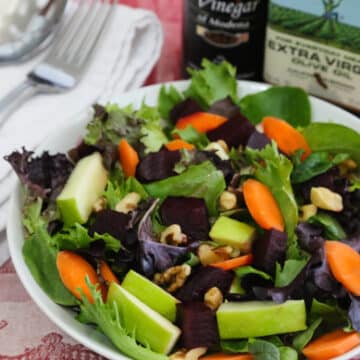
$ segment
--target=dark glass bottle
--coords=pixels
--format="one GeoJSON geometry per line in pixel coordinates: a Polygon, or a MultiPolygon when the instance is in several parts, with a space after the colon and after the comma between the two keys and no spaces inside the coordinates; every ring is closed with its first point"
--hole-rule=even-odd
{"type": "Polygon", "coordinates": [[[187,78],[186,67],[190,65],[199,66],[203,57],[212,60],[220,57],[226,59],[237,67],[237,76],[242,79],[261,80],[264,54],[265,31],[267,18],[268,0],[184,0],[183,46],[183,76],[187,78]]]}

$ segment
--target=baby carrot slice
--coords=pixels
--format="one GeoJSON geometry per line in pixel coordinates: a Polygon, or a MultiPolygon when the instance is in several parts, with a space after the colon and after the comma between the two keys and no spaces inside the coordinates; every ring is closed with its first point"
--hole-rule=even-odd
{"type": "Polygon", "coordinates": [[[175,139],[165,144],[165,147],[170,151],[174,151],[183,149],[190,150],[194,149],[195,147],[194,145],[187,142],[183,140],[179,139],[175,139]]]}
{"type": "Polygon", "coordinates": [[[258,225],[264,229],[269,230],[272,228],[280,231],[284,231],[284,221],[279,207],[275,199],[267,186],[254,179],[249,179],[244,182],[242,187],[244,199],[247,207],[251,215],[258,225]]]}
{"type": "Polygon", "coordinates": [[[218,353],[214,353],[216,354],[207,355],[203,357],[202,357],[198,360],[252,360],[254,359],[253,355],[245,353],[246,354],[230,354],[218,353]]]}
{"type": "Polygon", "coordinates": [[[302,351],[306,358],[310,360],[327,360],[341,355],[349,351],[355,347],[355,346],[360,345],[360,334],[356,332],[351,332],[347,333],[340,329],[322,336],[308,344],[302,351]]]}
{"type": "Polygon", "coordinates": [[[85,281],[86,275],[88,276],[91,283],[95,285],[99,283],[97,274],[95,270],[85,259],[78,255],[70,251],[62,251],[58,253],[56,261],[57,268],[59,272],[60,277],[65,287],[76,297],[81,300],[81,293],[79,290],[79,288],[92,304],[94,301],[89,288],[85,281]]]}
{"type": "Polygon", "coordinates": [[[360,296],[360,254],[348,245],[343,243],[339,241],[325,241],[325,252],[328,263],[331,271],[333,275],[345,288],[356,296],[360,296]]]}
{"type": "Polygon", "coordinates": [[[262,123],[264,132],[269,138],[274,140],[277,144],[280,150],[284,152],[285,154],[290,155],[294,154],[298,150],[303,150],[302,161],[311,154],[311,150],[304,136],[297,130],[285,121],[274,117],[264,117],[262,123]]]}
{"type": "Polygon", "coordinates": [[[126,177],[135,176],[136,170],[136,168],[139,162],[139,157],[135,149],[124,139],[122,139],[119,143],[118,148],[120,164],[121,164],[123,170],[126,177]]]}
{"type": "Polygon", "coordinates": [[[99,269],[102,277],[109,286],[111,283],[112,282],[116,282],[114,283],[120,284],[120,282],[112,271],[108,264],[104,261],[102,261],[101,260],[99,269]]]}
{"type": "Polygon", "coordinates": [[[211,264],[211,266],[215,267],[220,268],[226,271],[230,270],[243,266],[251,264],[253,260],[253,258],[252,254],[247,254],[249,255],[245,255],[227,260],[224,261],[211,264]]]}
{"type": "Polygon", "coordinates": [[[201,133],[205,133],[218,127],[227,121],[227,118],[219,115],[210,113],[202,112],[198,112],[179,119],[176,124],[176,129],[184,129],[190,125],[194,127],[197,131],[201,133]]]}

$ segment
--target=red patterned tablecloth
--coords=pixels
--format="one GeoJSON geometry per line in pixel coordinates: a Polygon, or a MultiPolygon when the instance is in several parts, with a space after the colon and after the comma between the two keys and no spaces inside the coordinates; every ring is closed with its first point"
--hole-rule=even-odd
{"type": "MultiPolygon", "coordinates": [[[[0,269],[0,360],[49,360],[104,359],[99,355],[94,353],[82,346],[66,335],[44,315],[32,301],[19,281],[12,264],[9,259],[0,269]]],[[[179,78],[181,62],[181,26],[182,0],[121,0],[122,4],[150,9],[157,13],[162,22],[165,35],[165,42],[161,57],[156,67],[147,81],[148,84],[174,80],[179,78]]]]}

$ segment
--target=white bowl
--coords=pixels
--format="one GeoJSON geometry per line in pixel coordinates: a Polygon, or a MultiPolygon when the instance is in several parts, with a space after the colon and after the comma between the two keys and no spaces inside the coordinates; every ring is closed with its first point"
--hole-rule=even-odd
{"type": "MultiPolygon", "coordinates": [[[[18,275],[24,286],[34,301],[47,316],[66,333],[85,346],[109,359],[118,360],[130,359],[123,355],[103,336],[89,326],[82,324],[75,320],[73,312],[52,302],[34,280],[22,256],[22,249],[24,237],[21,219],[22,199],[19,181],[12,195],[7,225],[7,236],[12,260],[18,275]]],[[[77,144],[85,132],[85,124],[89,121],[90,107],[87,107],[84,112],[75,116],[73,121],[68,123],[72,124],[59,130],[51,136],[37,149],[37,154],[47,149],[51,152],[65,152],[77,144]]],[[[360,120],[353,115],[339,108],[324,101],[311,97],[313,121],[322,122],[336,122],[350,127],[360,132],[360,120]]],[[[161,85],[153,85],[120,95],[110,100],[124,106],[132,103],[135,108],[140,106],[145,98],[148,105],[155,105],[161,85]]],[[[268,85],[254,82],[240,81],[238,85],[239,96],[260,91],[269,87],[268,85]]],[[[360,352],[360,346],[345,355],[338,358],[343,360],[352,358],[360,352]]],[[[178,90],[184,90],[188,85],[188,81],[181,81],[172,83],[178,90]]]]}

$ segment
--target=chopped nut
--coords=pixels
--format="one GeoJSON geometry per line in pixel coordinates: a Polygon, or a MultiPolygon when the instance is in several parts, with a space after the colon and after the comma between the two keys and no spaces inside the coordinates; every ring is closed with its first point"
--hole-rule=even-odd
{"type": "Polygon", "coordinates": [[[173,245],[178,246],[176,245],[186,244],[188,239],[186,235],[182,233],[181,226],[177,224],[173,224],[168,227],[161,233],[160,242],[166,244],[173,245]]]}
{"type": "Polygon", "coordinates": [[[315,215],[316,215],[317,211],[317,207],[313,204],[306,204],[308,205],[304,205],[300,208],[301,212],[300,220],[302,221],[306,221],[311,217],[315,215]]]}
{"type": "Polygon", "coordinates": [[[100,212],[100,211],[105,209],[106,208],[107,202],[105,197],[101,197],[97,199],[93,205],[93,207],[92,208],[94,212],[100,212]]]}
{"type": "Polygon", "coordinates": [[[324,187],[312,187],[310,196],[312,204],[313,204],[319,208],[330,211],[339,212],[343,210],[343,200],[340,194],[334,192],[324,187]]]}
{"type": "Polygon", "coordinates": [[[134,210],[137,206],[141,199],[141,197],[138,193],[134,192],[129,192],[124,198],[119,201],[115,207],[115,210],[126,214],[134,210]]]}
{"type": "Polygon", "coordinates": [[[236,208],[237,206],[237,195],[229,191],[224,191],[220,196],[219,203],[221,211],[222,210],[231,210],[236,208]]]}
{"type": "Polygon", "coordinates": [[[168,269],[164,272],[155,274],[154,281],[156,284],[164,286],[168,292],[174,292],[178,289],[182,287],[185,282],[187,278],[191,273],[191,267],[186,264],[182,264],[184,265],[175,266],[168,269]]]}
{"type": "Polygon", "coordinates": [[[219,308],[223,301],[223,296],[220,290],[216,287],[213,287],[207,291],[204,296],[204,301],[205,305],[209,307],[211,310],[215,311],[219,308]]]}
{"type": "Polygon", "coordinates": [[[171,355],[169,359],[172,360],[197,360],[208,351],[206,347],[198,347],[200,348],[195,348],[187,351],[186,349],[182,349],[171,355]]]}
{"type": "Polygon", "coordinates": [[[210,151],[214,151],[217,156],[222,160],[228,160],[229,158],[229,156],[222,146],[222,145],[217,142],[211,142],[206,146],[204,150],[210,151]]]}
{"type": "Polygon", "coordinates": [[[224,140],[221,139],[217,141],[217,145],[218,143],[223,149],[226,153],[229,153],[229,148],[227,144],[224,140]]]}
{"type": "Polygon", "coordinates": [[[198,256],[200,261],[202,265],[207,265],[227,260],[231,257],[231,254],[233,250],[232,247],[228,246],[223,246],[215,248],[207,244],[203,244],[199,246],[198,251],[198,256]]]}

